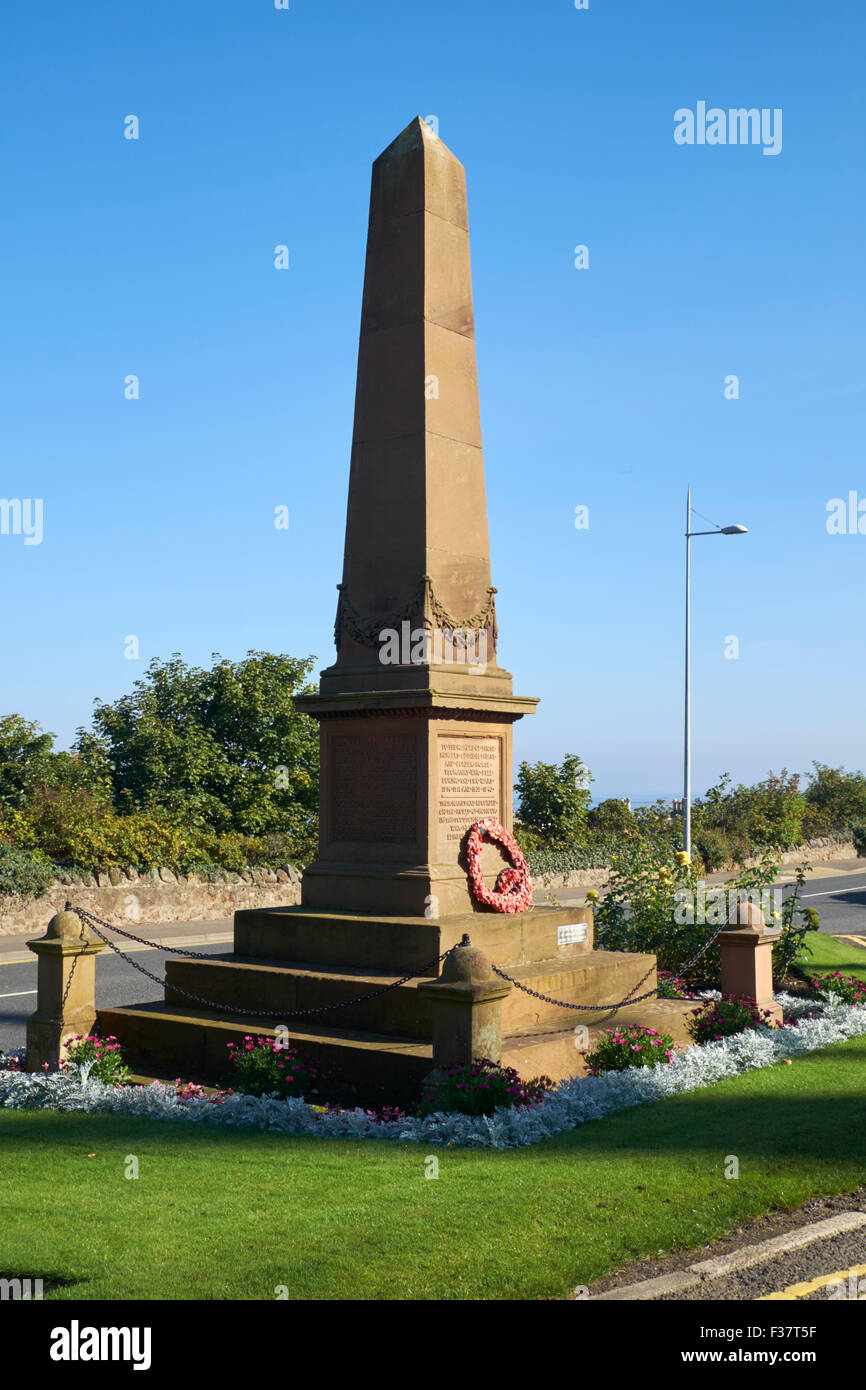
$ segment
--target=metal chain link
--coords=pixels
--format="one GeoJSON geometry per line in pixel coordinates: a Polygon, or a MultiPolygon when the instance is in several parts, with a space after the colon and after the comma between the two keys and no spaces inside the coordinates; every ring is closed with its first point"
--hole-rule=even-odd
{"type": "MultiPolygon", "coordinates": [[[[76,953],[73,957],[72,964],[63,994],[57,1019],[62,1022],[64,1018],[66,1005],[75,974],[80,953],[76,953]]],[[[82,919],[81,926],[80,938],[83,944],[86,944],[86,928],[82,919]]],[[[68,911],[70,906],[67,902],[66,908],[68,911]]]]}
{"type": "MultiPolygon", "coordinates": [[[[435,965],[439,965],[457,946],[452,947],[417,969],[395,981],[377,990],[335,1003],[308,1009],[292,1010],[259,1010],[248,1008],[240,1008],[227,1004],[209,1000],[159,978],[133,959],[102,933],[96,922],[109,929],[156,949],[163,949],[161,944],[147,941],[99,919],[94,919],[93,915],[81,908],[72,908],[115,953],[158,985],[206,1007],[221,1010],[244,1017],[281,1019],[316,1015],[347,1007],[380,997],[423,975],[435,965]]],[[[175,948],[175,953],[206,960],[211,958],[205,954],[182,951],[175,948]]]]}

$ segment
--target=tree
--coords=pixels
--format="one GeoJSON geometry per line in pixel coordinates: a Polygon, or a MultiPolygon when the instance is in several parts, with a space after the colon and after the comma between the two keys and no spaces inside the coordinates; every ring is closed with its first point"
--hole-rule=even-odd
{"type": "Polygon", "coordinates": [[[0,807],[9,808],[23,805],[35,786],[48,777],[55,735],[42,731],[38,722],[28,720],[16,713],[0,717],[0,807]]]}
{"type": "Polygon", "coordinates": [[[587,824],[589,829],[594,835],[625,839],[633,837],[638,832],[634,814],[622,799],[611,798],[601,802],[588,813],[587,824]]]}
{"type": "Polygon", "coordinates": [[[839,831],[851,824],[866,820],[866,777],[861,771],[850,773],[841,768],[833,768],[815,761],[805,794],[806,802],[806,822],[808,830],[814,834],[839,831]]]}
{"type": "Polygon", "coordinates": [[[316,823],[318,788],[318,738],[316,722],[296,709],[293,696],[312,691],[307,681],[314,660],[250,651],[244,660],[235,663],[214,653],[211,669],[187,666],[177,652],[165,661],[154,659],[131,693],[110,704],[96,701],[91,730],[79,729],[76,747],[86,765],[106,768],[117,811],[146,810],[201,829],[258,836],[279,834],[287,836],[295,852],[308,851],[316,823]]]}
{"type": "Polygon", "coordinates": [[[518,815],[521,824],[537,832],[551,848],[566,847],[585,838],[587,815],[591,800],[589,785],[593,779],[578,755],[568,754],[558,767],[554,764],[521,762],[515,787],[519,797],[518,815]]]}

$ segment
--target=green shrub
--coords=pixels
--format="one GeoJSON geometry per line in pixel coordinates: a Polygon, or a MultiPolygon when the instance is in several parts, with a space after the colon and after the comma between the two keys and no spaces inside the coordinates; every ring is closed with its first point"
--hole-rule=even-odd
{"type": "Polygon", "coordinates": [[[833,999],[850,1005],[866,1003],[866,983],[854,976],[844,976],[837,971],[811,977],[809,983],[821,999],[829,1001],[833,999]]]}
{"type": "Polygon", "coordinates": [[[13,848],[7,844],[0,843],[0,895],[38,896],[43,893],[56,878],[57,870],[48,857],[39,852],[13,848]]]}
{"type": "Polygon", "coordinates": [[[621,1071],[634,1067],[653,1067],[670,1062],[675,1056],[675,1045],[671,1036],[660,1033],[656,1030],[635,1025],[625,1025],[620,1029],[606,1029],[593,1050],[584,1053],[588,1074],[596,1076],[608,1071],[621,1071]]]}
{"type": "Polygon", "coordinates": [[[702,1044],[763,1026],[768,1027],[775,1026],[772,1016],[768,1010],[760,1010],[754,1000],[728,995],[694,1011],[688,1025],[689,1034],[695,1042],[702,1044]]]}
{"type": "MultiPolygon", "coordinates": [[[[713,927],[695,920],[700,882],[697,870],[682,851],[674,851],[667,843],[657,840],[636,842],[620,852],[612,862],[610,879],[605,896],[600,901],[595,912],[595,942],[600,949],[655,953],[659,969],[678,976],[713,931],[713,927]],[[692,920],[683,908],[690,906],[692,920]]],[[[714,946],[701,960],[697,978],[689,977],[689,984],[712,984],[718,976],[718,947],[714,946]]]]}
{"type": "Polygon", "coordinates": [[[604,800],[587,813],[587,828],[593,838],[598,837],[603,840],[623,840],[631,838],[636,834],[638,829],[634,814],[623,800],[614,798],[604,800]]]}
{"type": "Polygon", "coordinates": [[[850,773],[841,768],[832,768],[815,761],[805,793],[806,810],[805,821],[806,833],[813,836],[826,834],[838,831],[851,824],[866,821],[866,776],[861,772],[850,773]]]}
{"type": "Polygon", "coordinates": [[[587,845],[578,845],[563,849],[532,848],[524,850],[530,870],[530,874],[534,877],[546,874],[563,875],[582,870],[609,867],[613,857],[624,849],[623,842],[614,840],[594,842],[587,845]]]}
{"type": "Polygon", "coordinates": [[[715,829],[704,828],[698,830],[694,837],[694,847],[702,862],[706,872],[712,872],[725,866],[732,857],[729,843],[723,831],[715,829]]]}
{"type": "Polygon", "coordinates": [[[255,1096],[275,1094],[282,1098],[308,1096],[314,1093],[318,1073],[307,1055],[302,1056],[293,1045],[282,1044],[269,1037],[261,1036],[257,1038],[247,1035],[239,1045],[228,1043],[231,1083],[237,1091],[255,1096]]]}
{"type": "Polygon", "coordinates": [[[112,703],[96,702],[91,731],[79,730],[76,750],[84,762],[106,770],[115,811],[159,816],[176,825],[261,839],[272,832],[288,835],[296,849],[309,841],[315,829],[318,793],[318,730],[316,721],[296,708],[294,696],[313,692],[307,682],[315,658],[298,659],[264,652],[252,652],[236,663],[215,654],[210,668],[189,667],[176,652],[167,660],[153,660],[130,692],[112,703]]]}
{"type": "Polygon", "coordinates": [[[519,819],[523,827],[542,835],[549,848],[566,848],[584,839],[588,812],[591,799],[589,784],[593,779],[578,755],[568,754],[557,768],[555,764],[521,762],[515,787],[519,797],[519,819]]]}
{"type": "Polygon", "coordinates": [[[469,1115],[492,1115],[497,1108],[526,1106],[540,1101],[555,1083],[545,1075],[524,1082],[513,1068],[505,1068],[487,1059],[476,1058],[470,1066],[456,1064],[442,1069],[441,1078],[434,1089],[424,1094],[417,1113],[422,1116],[440,1112],[457,1112],[469,1115]]]}
{"type": "Polygon", "coordinates": [[[866,822],[852,824],[852,837],[856,852],[859,857],[866,857],[866,822]]]}
{"type": "Polygon", "coordinates": [[[86,1037],[77,1035],[69,1041],[66,1051],[66,1062],[79,1066],[88,1062],[92,1063],[89,1075],[105,1084],[122,1085],[129,1081],[131,1075],[122,1058],[121,1046],[113,1035],[103,1039],[90,1034],[86,1037]]]}
{"type": "Polygon", "coordinates": [[[740,784],[732,787],[728,774],[723,775],[719,783],[693,804],[692,815],[694,839],[705,830],[721,831],[730,845],[764,848],[787,849],[803,843],[806,798],[799,788],[800,776],[783,769],[780,774],[769,773],[767,778],[750,787],[740,784]]]}

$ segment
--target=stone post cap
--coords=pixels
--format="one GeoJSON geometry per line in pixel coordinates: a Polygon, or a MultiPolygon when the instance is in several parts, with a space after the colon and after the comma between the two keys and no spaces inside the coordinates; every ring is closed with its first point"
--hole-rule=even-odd
{"type": "Polygon", "coordinates": [[[741,899],[738,894],[731,906],[728,917],[728,929],[735,928],[749,928],[759,935],[763,935],[765,928],[765,920],[762,910],[758,904],[750,899],[741,899]]]}
{"type": "Polygon", "coordinates": [[[489,958],[480,949],[472,947],[468,934],[464,934],[463,941],[448,954],[438,980],[422,981],[417,987],[420,993],[428,994],[430,998],[470,1004],[484,1003],[504,996],[511,992],[512,987],[509,982],[494,975],[489,958]]]}
{"type": "Polygon", "coordinates": [[[481,984],[489,982],[494,978],[490,960],[481,949],[472,947],[469,935],[464,933],[462,942],[450,952],[444,963],[440,978],[443,982],[481,984]]]}
{"type": "Polygon", "coordinates": [[[101,950],[103,946],[87,928],[80,917],[68,908],[66,910],[57,912],[50,921],[43,937],[27,942],[29,949],[44,947],[51,953],[56,953],[59,948],[66,948],[66,953],[73,947],[77,946],[83,951],[93,952],[94,948],[101,950]]]}

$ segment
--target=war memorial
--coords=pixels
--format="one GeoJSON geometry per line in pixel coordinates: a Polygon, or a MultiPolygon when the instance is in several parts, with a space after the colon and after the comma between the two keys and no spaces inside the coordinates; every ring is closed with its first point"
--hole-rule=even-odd
{"type": "Polygon", "coordinates": [[[228,1044],[283,1027],[319,1067],[321,1098],[352,1104],[408,1103],[436,1064],[484,1055],[516,1068],[521,1076],[569,1077],[582,1069],[579,1047],[613,1019],[655,1025],[684,1040],[688,1003],[655,999],[656,963],[652,955],[595,951],[591,910],[532,905],[532,886],[512,837],[512,726],[535,709],[537,700],[513,691],[512,675],[499,664],[495,594],[491,576],[476,364],[465,172],[426,122],[415,118],[373,165],[344,554],[335,625],[336,661],[322,672],[318,694],[300,702],[321,728],[320,835],[318,857],[304,869],[301,905],[236,912],[231,954],[168,961],[164,1000],[98,1011],[102,1033],[115,1035],[138,1073],[220,1079],[228,1044]]]}

